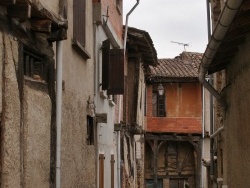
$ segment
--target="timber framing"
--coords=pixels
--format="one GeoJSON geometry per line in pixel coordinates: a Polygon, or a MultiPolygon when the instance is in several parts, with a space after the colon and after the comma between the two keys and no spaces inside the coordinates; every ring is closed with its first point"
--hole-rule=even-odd
{"type": "Polygon", "coordinates": [[[145,139],[148,140],[153,140],[170,141],[182,141],[197,142],[201,139],[201,135],[191,134],[183,134],[185,135],[173,133],[174,134],[160,134],[146,133],[145,135],[145,139]]]}
{"type": "Polygon", "coordinates": [[[60,15],[56,13],[50,11],[45,7],[38,1],[22,0],[1,0],[0,5],[5,6],[7,11],[6,10],[7,14],[5,15],[12,19],[18,21],[20,24],[25,23],[26,28],[34,32],[42,33],[46,33],[48,36],[48,40],[52,42],[66,39],[67,37],[67,33],[68,23],[66,19],[65,19],[60,15]]]}

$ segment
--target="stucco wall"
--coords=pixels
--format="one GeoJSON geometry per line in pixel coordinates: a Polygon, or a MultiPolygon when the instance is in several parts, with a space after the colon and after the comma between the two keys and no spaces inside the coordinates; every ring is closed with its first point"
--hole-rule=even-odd
{"type": "Polygon", "coordinates": [[[62,101],[62,135],[61,168],[61,185],[63,188],[74,187],[82,187],[91,188],[96,186],[96,156],[95,145],[87,145],[87,106],[89,98],[93,100],[94,90],[94,68],[93,45],[93,34],[92,11],[92,1],[86,1],[86,41],[85,50],[90,54],[91,58],[87,60],[82,57],[79,53],[72,48],[73,28],[73,1],[68,1],[68,22],[69,26],[68,31],[68,39],[63,42],[63,74],[62,78],[64,82],[64,89],[62,93],[63,96],[62,101]]]}
{"type": "Polygon", "coordinates": [[[245,44],[240,46],[239,51],[235,56],[235,57],[228,67],[227,70],[227,83],[228,87],[224,89],[226,93],[226,98],[228,105],[226,112],[224,121],[225,131],[224,135],[223,140],[226,146],[226,150],[224,154],[224,183],[231,187],[247,187],[250,183],[250,179],[248,178],[250,175],[250,164],[249,155],[250,157],[249,140],[250,128],[249,124],[250,118],[249,114],[250,108],[250,99],[249,95],[250,85],[249,86],[250,80],[250,68],[249,64],[250,58],[249,50],[250,46],[250,39],[248,34],[245,44]]]}
{"type": "Polygon", "coordinates": [[[2,176],[1,183],[2,187],[20,187],[21,180],[20,167],[20,104],[20,100],[19,95],[18,84],[16,75],[17,67],[18,52],[16,48],[18,45],[14,38],[4,33],[0,33],[0,53],[2,57],[1,62],[3,70],[3,77],[0,78],[2,81],[1,89],[3,106],[2,117],[2,125],[1,132],[2,130],[1,139],[1,158],[2,176]]]}
{"type": "Polygon", "coordinates": [[[24,87],[24,122],[24,179],[24,183],[25,187],[30,188],[37,187],[44,188],[49,187],[50,169],[50,140],[51,110],[51,101],[49,97],[48,92],[46,85],[41,83],[41,87],[45,91],[42,91],[36,88],[40,83],[33,83],[27,80],[26,81],[24,87]]]}

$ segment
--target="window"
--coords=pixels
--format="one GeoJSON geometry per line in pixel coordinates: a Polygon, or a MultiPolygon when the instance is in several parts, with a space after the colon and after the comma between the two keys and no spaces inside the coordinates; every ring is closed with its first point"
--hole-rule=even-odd
{"type": "Polygon", "coordinates": [[[73,0],[73,37],[72,41],[73,43],[72,45],[75,50],[81,54],[84,58],[88,59],[90,58],[90,54],[85,50],[86,45],[86,0],[73,0]]]}
{"type": "Polygon", "coordinates": [[[108,39],[102,42],[102,48],[102,90],[107,90],[107,94],[110,95],[123,95],[124,93],[124,87],[125,83],[124,76],[124,53],[123,49],[110,49],[110,42],[108,39]]]}
{"type": "Polygon", "coordinates": [[[87,145],[94,145],[94,130],[93,117],[89,116],[87,116],[87,145]]]}
{"type": "Polygon", "coordinates": [[[45,82],[47,80],[48,68],[47,64],[45,60],[42,56],[36,54],[26,49],[24,49],[23,56],[23,63],[24,75],[25,75],[34,79],[35,80],[39,81],[43,81],[45,82]]]}
{"type": "Polygon", "coordinates": [[[166,112],[165,97],[165,91],[163,95],[159,95],[157,88],[157,85],[153,85],[152,103],[152,115],[156,117],[164,117],[166,116],[166,112]]]}

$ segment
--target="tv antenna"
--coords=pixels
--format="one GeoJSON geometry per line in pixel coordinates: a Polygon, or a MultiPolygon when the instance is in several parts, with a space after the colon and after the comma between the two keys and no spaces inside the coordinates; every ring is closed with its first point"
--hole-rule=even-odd
{"type": "Polygon", "coordinates": [[[170,42],[175,43],[183,46],[184,47],[184,51],[186,51],[186,47],[190,45],[188,43],[184,43],[172,41],[170,42]]]}

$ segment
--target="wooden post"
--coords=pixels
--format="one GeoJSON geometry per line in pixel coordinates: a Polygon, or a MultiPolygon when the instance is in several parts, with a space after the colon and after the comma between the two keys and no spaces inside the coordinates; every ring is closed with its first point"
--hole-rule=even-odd
{"type": "Polygon", "coordinates": [[[156,140],[154,140],[154,188],[157,188],[158,182],[158,141],[156,140]]]}

